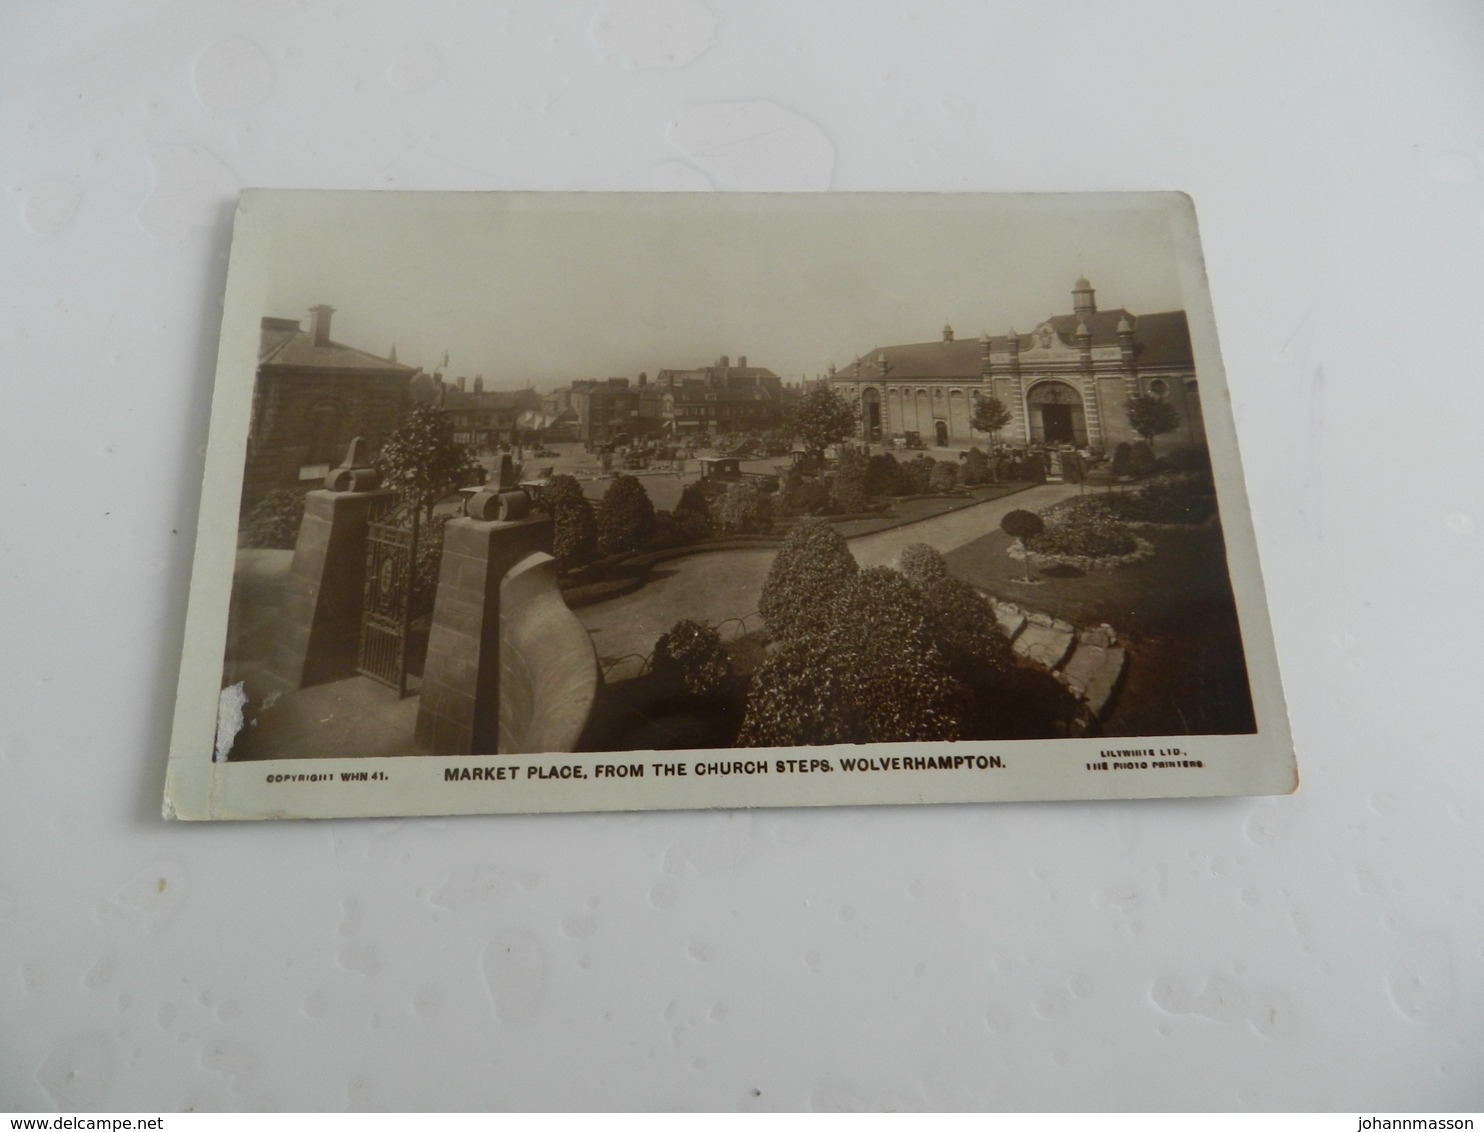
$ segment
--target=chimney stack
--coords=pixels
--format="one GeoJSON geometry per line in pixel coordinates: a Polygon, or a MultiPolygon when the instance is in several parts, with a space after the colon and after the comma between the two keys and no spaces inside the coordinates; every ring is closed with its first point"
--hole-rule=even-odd
{"type": "Polygon", "coordinates": [[[465,376],[459,376],[456,380],[458,389],[461,393],[465,392],[466,380],[465,376]]]}
{"type": "Polygon", "coordinates": [[[738,368],[747,368],[747,359],[745,355],[740,355],[738,358],[738,368]]]}
{"type": "Polygon", "coordinates": [[[474,393],[482,393],[484,390],[484,381],[482,375],[474,377],[474,393]]]}
{"type": "Polygon", "coordinates": [[[330,337],[331,319],[336,309],[325,304],[319,304],[310,308],[312,319],[312,334],[313,344],[317,346],[325,346],[330,344],[330,337]]]}
{"type": "Polygon", "coordinates": [[[730,358],[726,355],[722,355],[719,361],[719,367],[723,369],[729,368],[730,364],[730,358]]]}

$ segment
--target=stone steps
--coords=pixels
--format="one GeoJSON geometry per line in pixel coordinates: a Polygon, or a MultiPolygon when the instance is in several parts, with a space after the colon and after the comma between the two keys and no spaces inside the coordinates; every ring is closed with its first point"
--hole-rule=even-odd
{"type": "Polygon", "coordinates": [[[1082,703],[1085,716],[1080,734],[1091,730],[1105,717],[1122,678],[1127,661],[1127,650],[1118,644],[1117,634],[1109,624],[1080,629],[1070,623],[1041,612],[1028,611],[1015,603],[987,597],[995,616],[1017,655],[1047,670],[1082,703]]]}

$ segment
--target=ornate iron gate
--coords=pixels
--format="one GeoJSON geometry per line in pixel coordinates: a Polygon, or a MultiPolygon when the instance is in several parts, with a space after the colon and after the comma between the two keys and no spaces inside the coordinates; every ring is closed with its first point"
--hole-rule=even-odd
{"type": "Polygon", "coordinates": [[[378,511],[373,513],[368,524],[366,569],[361,630],[357,672],[396,689],[400,698],[408,694],[409,641],[412,616],[412,597],[416,580],[419,507],[400,507],[390,501],[378,511]]]}

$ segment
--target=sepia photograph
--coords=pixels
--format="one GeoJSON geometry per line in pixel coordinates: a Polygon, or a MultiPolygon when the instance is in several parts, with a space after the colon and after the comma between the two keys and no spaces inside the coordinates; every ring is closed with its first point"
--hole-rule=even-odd
{"type": "Polygon", "coordinates": [[[181,817],[1155,796],[1287,792],[1296,780],[1191,204],[1179,194],[1001,196],[289,193],[249,190],[237,213],[167,807],[181,817]]]}

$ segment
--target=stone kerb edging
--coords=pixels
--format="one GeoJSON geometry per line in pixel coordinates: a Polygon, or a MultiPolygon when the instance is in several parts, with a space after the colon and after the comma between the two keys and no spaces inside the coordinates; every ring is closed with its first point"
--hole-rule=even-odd
{"type": "Polygon", "coordinates": [[[1073,725],[1073,737],[1088,734],[1102,721],[1110,706],[1126,667],[1126,649],[1119,644],[1116,631],[1108,624],[1082,629],[1042,612],[1028,611],[1015,603],[984,595],[1017,655],[1045,669],[1075,696],[1083,710],[1073,725]]]}

